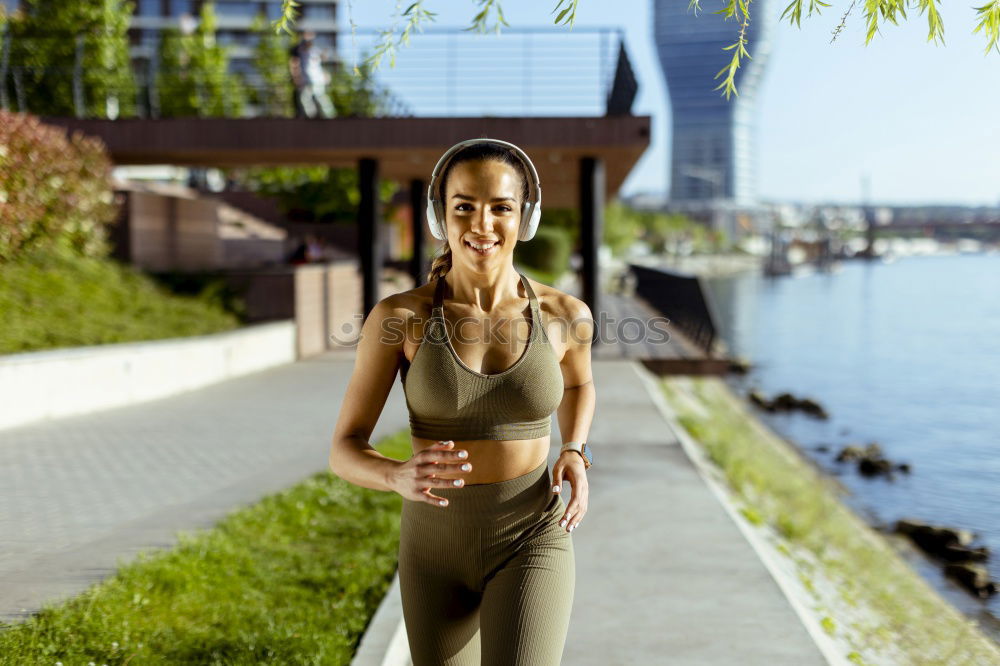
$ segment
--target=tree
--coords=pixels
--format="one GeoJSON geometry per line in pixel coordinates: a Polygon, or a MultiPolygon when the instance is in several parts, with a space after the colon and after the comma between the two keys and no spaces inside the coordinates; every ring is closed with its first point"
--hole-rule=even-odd
{"type": "MultiPolygon", "coordinates": [[[[244,188],[265,196],[274,197],[285,214],[296,221],[351,222],[356,220],[360,194],[357,170],[352,168],[338,168],[321,165],[304,166],[259,166],[243,168],[229,167],[222,170],[224,174],[244,188]]],[[[286,36],[265,30],[256,48],[253,64],[262,82],[258,103],[270,99],[263,107],[269,115],[288,115],[292,91],[288,74],[289,46],[286,36]]],[[[377,85],[371,74],[371,67],[365,62],[355,77],[339,68],[334,71],[330,81],[331,95],[338,117],[370,117],[387,114],[392,96],[377,85]]],[[[399,187],[395,182],[383,180],[380,184],[380,198],[386,218],[393,215],[391,199],[399,187]]],[[[265,19],[259,14],[255,21],[265,19]]]]}
{"type": "Polygon", "coordinates": [[[92,0],[85,2],[70,0],[25,0],[23,11],[3,19],[8,29],[10,68],[14,87],[7,92],[19,110],[44,115],[115,117],[136,115],[136,85],[129,59],[127,31],[134,6],[132,0],[92,0]]]}
{"type": "MultiPolygon", "coordinates": [[[[243,188],[263,196],[274,197],[285,214],[294,221],[345,223],[354,223],[357,219],[357,213],[360,202],[360,184],[357,168],[338,168],[321,165],[304,166],[273,166],[229,167],[222,170],[243,188]]],[[[382,179],[379,183],[379,194],[385,218],[390,218],[395,213],[391,200],[400,187],[394,181],[382,179]]]]}
{"type": "Polygon", "coordinates": [[[336,68],[331,78],[331,97],[339,117],[371,117],[387,115],[391,112],[392,96],[388,90],[381,87],[374,79],[374,66],[365,59],[360,68],[355,65],[353,74],[347,72],[341,67],[336,68]]]}
{"type": "MultiPolygon", "coordinates": [[[[922,12],[926,12],[929,28],[928,41],[940,37],[943,45],[944,28],[934,0],[866,0],[862,5],[868,27],[865,44],[869,43],[879,29],[879,14],[883,25],[887,20],[898,26],[897,15],[906,18],[905,4],[915,1],[922,12]]],[[[731,93],[736,95],[735,76],[742,56],[747,56],[745,32],[750,20],[750,7],[752,0],[723,0],[725,7],[713,13],[724,15],[727,20],[741,14],[738,41],[722,49],[733,50],[733,57],[729,64],[716,74],[715,79],[726,72],[726,79],[715,89],[724,88],[724,94],[728,100],[731,93]]],[[[393,15],[393,27],[381,33],[383,40],[366,61],[376,69],[384,56],[388,54],[393,67],[398,46],[406,45],[413,29],[419,29],[422,21],[432,21],[436,14],[423,8],[424,0],[418,0],[411,3],[402,14],[407,20],[399,39],[393,43],[396,21],[400,16],[398,12],[393,15]]],[[[1000,54],[1000,0],[986,0],[986,4],[975,8],[980,22],[973,32],[983,31],[988,40],[984,54],[995,48],[1000,54]]],[[[491,8],[496,8],[497,21],[493,27],[498,35],[501,24],[509,26],[504,18],[499,0],[475,0],[481,7],[467,30],[485,32],[491,8]]],[[[579,0],[559,0],[552,13],[559,12],[553,22],[557,25],[574,25],[579,0]]],[[[281,17],[273,23],[276,32],[282,30],[289,31],[296,18],[294,8],[301,4],[293,0],[283,0],[281,17]]],[[[801,27],[800,23],[804,0],[792,0],[779,18],[789,17],[789,22],[801,27]]],[[[820,7],[832,6],[822,0],[809,0],[808,16],[821,13],[820,7]]],[[[835,40],[857,0],[853,0],[836,28],[831,42],[835,40]]],[[[700,0],[689,0],[688,10],[701,11],[700,0]]],[[[356,25],[351,20],[352,36],[356,25]]],[[[352,5],[348,2],[349,17],[352,5]]],[[[359,71],[355,65],[355,76],[359,71]]]]}
{"type": "Polygon", "coordinates": [[[252,30],[257,36],[252,63],[260,85],[250,86],[249,94],[252,101],[259,107],[261,115],[277,117],[291,116],[294,112],[292,97],[294,92],[288,69],[289,53],[291,41],[287,36],[270,30],[266,16],[262,13],[257,13],[252,24],[252,30]]]}
{"type": "Polygon", "coordinates": [[[235,117],[241,115],[246,102],[245,86],[240,78],[228,72],[229,49],[216,42],[217,19],[213,2],[207,2],[201,7],[199,24],[191,34],[185,34],[176,28],[165,28],[162,33],[156,86],[159,93],[159,115],[165,117],[190,115],[235,117]]]}

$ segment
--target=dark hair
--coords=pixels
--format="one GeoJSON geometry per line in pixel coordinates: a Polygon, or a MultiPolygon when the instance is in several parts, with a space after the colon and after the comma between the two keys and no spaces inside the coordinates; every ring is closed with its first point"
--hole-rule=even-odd
{"type": "MultiPolygon", "coordinates": [[[[526,167],[513,149],[494,143],[482,143],[468,146],[455,153],[446,165],[439,178],[439,191],[436,197],[441,201],[445,201],[447,180],[453,166],[463,162],[482,160],[494,160],[510,165],[520,174],[522,183],[520,204],[522,205],[529,197],[529,180],[530,176],[526,167]]],[[[452,250],[446,238],[440,254],[433,261],[428,276],[428,282],[444,275],[451,269],[452,261],[452,250]]],[[[520,205],[518,210],[523,210],[520,205]]]]}

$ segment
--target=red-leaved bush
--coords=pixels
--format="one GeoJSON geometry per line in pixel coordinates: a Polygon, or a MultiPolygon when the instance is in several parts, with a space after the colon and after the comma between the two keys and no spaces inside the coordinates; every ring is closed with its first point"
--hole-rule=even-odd
{"type": "Polygon", "coordinates": [[[8,261],[21,252],[46,247],[68,249],[82,256],[103,257],[110,251],[106,226],[116,218],[119,205],[115,202],[111,179],[112,163],[101,140],[76,131],[68,138],[65,129],[44,124],[37,117],[27,113],[15,113],[0,109],[0,261],[8,261]]]}

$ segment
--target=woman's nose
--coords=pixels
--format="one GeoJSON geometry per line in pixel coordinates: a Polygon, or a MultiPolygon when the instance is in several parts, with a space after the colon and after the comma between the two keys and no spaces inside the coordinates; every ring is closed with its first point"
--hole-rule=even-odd
{"type": "Polygon", "coordinates": [[[478,233],[485,233],[491,231],[493,227],[494,221],[492,214],[489,211],[485,211],[475,216],[474,215],[472,226],[474,231],[478,233]]]}

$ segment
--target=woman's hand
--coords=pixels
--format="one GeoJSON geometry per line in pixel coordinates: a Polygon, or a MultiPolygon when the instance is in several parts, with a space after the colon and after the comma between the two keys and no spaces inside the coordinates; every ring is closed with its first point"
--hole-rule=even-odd
{"type": "Polygon", "coordinates": [[[447,506],[448,500],[430,493],[431,488],[442,487],[460,487],[464,485],[464,479],[444,479],[436,477],[438,473],[468,472],[472,469],[471,463],[467,462],[468,452],[464,450],[453,451],[454,441],[449,440],[438,442],[420,451],[394,469],[389,482],[392,489],[406,499],[425,502],[440,506],[447,506]]]}
{"type": "Polygon", "coordinates": [[[572,492],[572,497],[559,524],[570,532],[578,525],[587,511],[588,501],[588,484],[584,461],[581,454],[572,450],[568,450],[561,453],[553,466],[553,493],[560,493],[564,477],[570,484],[572,492]]]}

